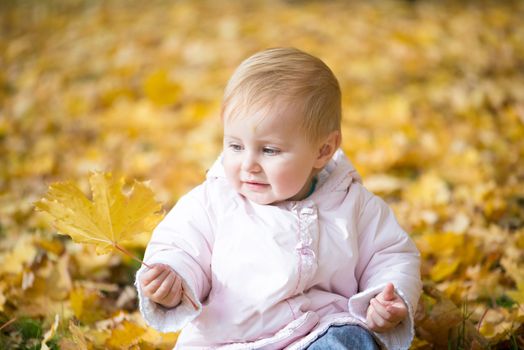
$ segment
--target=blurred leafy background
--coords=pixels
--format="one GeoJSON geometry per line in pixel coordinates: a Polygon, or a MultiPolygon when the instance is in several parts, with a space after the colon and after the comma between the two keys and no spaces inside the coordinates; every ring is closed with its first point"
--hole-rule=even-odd
{"type": "MultiPolygon", "coordinates": [[[[96,170],[147,181],[167,211],[182,194],[201,181],[221,148],[220,101],[224,86],[235,67],[250,54],[267,47],[295,46],[322,58],[338,76],[343,92],[343,147],[364,177],[365,185],[387,200],[422,252],[425,289],[417,316],[417,335],[413,349],[524,348],[524,54],[524,1],[159,1],[2,0],[0,8],[0,349],[168,349],[174,344],[177,334],[160,334],[147,327],[136,311],[137,301],[132,281],[138,264],[119,254],[97,255],[91,247],[78,245],[57,234],[34,210],[33,203],[42,197],[51,182],[71,180],[87,192],[89,172],[96,170]]],[[[145,240],[129,248],[142,255],[145,240]]]]}

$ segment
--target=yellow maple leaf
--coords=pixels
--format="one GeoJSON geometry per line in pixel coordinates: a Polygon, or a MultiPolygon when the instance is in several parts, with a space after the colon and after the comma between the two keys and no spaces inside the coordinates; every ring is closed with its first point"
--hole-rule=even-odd
{"type": "Polygon", "coordinates": [[[15,274],[20,274],[24,271],[24,267],[30,265],[37,255],[37,250],[34,244],[34,237],[25,236],[21,236],[16,243],[12,249],[6,253],[4,255],[0,254],[0,274],[6,274],[4,273],[15,274]]]}
{"type": "Polygon", "coordinates": [[[88,350],[89,348],[88,344],[88,340],[83,331],[80,327],[76,325],[71,321],[69,323],[69,331],[71,332],[72,340],[75,345],[75,349],[82,350],[88,350]]]}
{"type": "Polygon", "coordinates": [[[112,330],[111,335],[108,339],[106,343],[110,348],[121,349],[128,349],[139,342],[141,337],[146,331],[144,328],[131,322],[124,320],[120,326],[112,330]]]}
{"type": "Polygon", "coordinates": [[[162,333],[156,330],[151,327],[146,327],[144,332],[141,336],[141,344],[151,346],[151,348],[171,348],[173,344],[175,344],[178,338],[179,334],[180,333],[176,332],[162,333]]]}
{"type": "Polygon", "coordinates": [[[460,264],[460,259],[447,259],[439,261],[432,267],[430,272],[430,276],[432,280],[437,282],[441,281],[450,276],[456,271],[460,264]]]}
{"type": "Polygon", "coordinates": [[[508,291],[506,294],[512,299],[520,305],[523,305],[524,303],[524,282],[517,282],[517,290],[513,291],[508,291]]]}
{"type": "Polygon", "coordinates": [[[91,324],[102,318],[106,315],[105,311],[102,306],[101,296],[99,292],[94,290],[88,290],[81,288],[76,288],[71,291],[69,298],[70,306],[76,318],[85,324],[91,324]]]}
{"type": "Polygon", "coordinates": [[[75,242],[95,244],[99,254],[110,252],[113,247],[124,251],[122,244],[132,241],[134,237],[145,232],[151,232],[162,218],[161,204],[155,201],[153,192],[143,183],[135,181],[132,189],[128,195],[123,193],[124,179],[115,180],[110,173],[93,173],[89,180],[92,193],[92,202],[87,198],[77,186],[70,182],[61,182],[50,185],[48,193],[39,201],[35,203],[37,209],[44,212],[60,233],[70,236],[75,242]]]}
{"type": "Polygon", "coordinates": [[[159,106],[167,106],[175,103],[179,100],[182,90],[181,86],[177,83],[171,80],[167,71],[165,70],[157,70],[146,77],[143,86],[145,94],[153,103],[159,106]]]}

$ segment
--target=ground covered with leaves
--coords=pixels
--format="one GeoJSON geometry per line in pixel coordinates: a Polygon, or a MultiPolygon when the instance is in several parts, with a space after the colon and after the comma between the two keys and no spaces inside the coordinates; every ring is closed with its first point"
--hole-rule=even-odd
{"type": "MultiPolygon", "coordinates": [[[[58,234],[33,207],[55,181],[71,181],[88,194],[90,172],[97,170],[147,182],[167,211],[185,191],[200,182],[222,146],[219,116],[221,94],[230,74],[243,58],[262,48],[293,45],[322,58],[337,74],[344,94],[343,146],[363,176],[365,185],[390,203],[404,228],[412,235],[422,253],[425,290],[419,306],[414,349],[524,348],[524,37],[524,1],[352,1],[142,1],[1,1],[0,5],[0,349],[171,349],[177,334],[160,334],[145,325],[138,313],[133,279],[140,264],[117,252],[98,256],[92,246],[77,244],[58,234]]],[[[139,257],[143,252],[147,236],[125,246],[139,257]]]]}

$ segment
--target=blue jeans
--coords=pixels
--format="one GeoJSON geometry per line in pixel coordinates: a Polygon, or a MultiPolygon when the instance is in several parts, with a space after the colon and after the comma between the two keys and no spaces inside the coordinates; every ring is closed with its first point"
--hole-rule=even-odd
{"type": "Polygon", "coordinates": [[[379,346],[375,341],[370,332],[360,326],[352,325],[342,325],[340,326],[330,326],[327,331],[323,334],[308,347],[307,350],[345,350],[349,349],[366,350],[379,350],[379,346]]]}

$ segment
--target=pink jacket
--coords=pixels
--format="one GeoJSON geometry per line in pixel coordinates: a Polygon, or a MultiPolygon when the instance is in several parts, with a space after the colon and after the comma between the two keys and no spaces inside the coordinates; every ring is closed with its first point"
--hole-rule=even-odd
{"type": "Polygon", "coordinates": [[[144,297],[137,282],[141,312],[150,326],[165,332],[183,329],[177,342],[176,349],[303,349],[324,332],[331,324],[355,324],[365,326],[366,312],[370,299],[382,290],[387,282],[393,282],[397,292],[408,305],[409,317],[392,331],[374,334],[379,342],[388,349],[408,349],[413,337],[413,317],[421,290],[419,252],[409,237],[398,224],[390,208],[378,197],[369,192],[361,185],[359,175],[340,149],[320,174],[315,192],[304,200],[273,205],[258,205],[247,200],[232,189],[227,181],[219,158],[208,173],[206,181],[181,198],[155,230],[146,250],[145,261],[149,264],[160,263],[169,265],[182,277],[185,292],[199,307],[196,311],[186,299],[176,308],[166,309],[144,297]]]}

